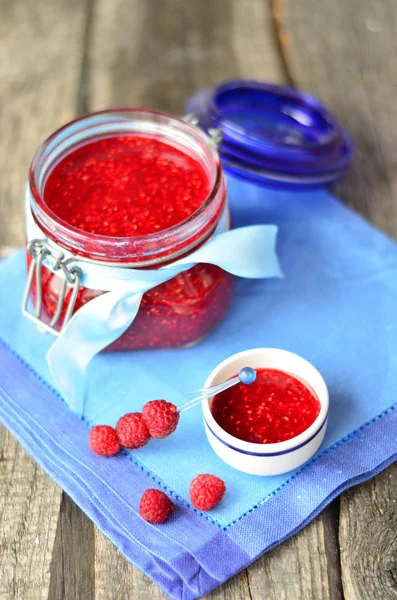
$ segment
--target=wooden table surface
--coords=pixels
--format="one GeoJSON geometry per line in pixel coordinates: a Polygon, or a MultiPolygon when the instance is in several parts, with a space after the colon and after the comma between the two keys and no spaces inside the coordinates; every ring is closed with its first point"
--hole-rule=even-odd
{"type": "MultiPolygon", "coordinates": [[[[181,114],[185,99],[197,89],[228,78],[241,77],[291,83],[317,95],[330,107],[353,136],[357,149],[353,167],[336,191],[342,199],[391,235],[397,238],[397,0],[0,0],[0,132],[0,248],[3,256],[24,243],[23,191],[29,164],[38,144],[59,126],[77,115],[104,108],[119,106],[147,106],[181,114]]],[[[165,597],[159,589],[125,559],[51,479],[44,474],[4,428],[0,428],[0,600],[155,600],[165,597]]],[[[370,481],[343,494],[304,530],[256,562],[251,567],[208,596],[214,600],[340,600],[382,600],[397,597],[397,464],[370,481]]]]}

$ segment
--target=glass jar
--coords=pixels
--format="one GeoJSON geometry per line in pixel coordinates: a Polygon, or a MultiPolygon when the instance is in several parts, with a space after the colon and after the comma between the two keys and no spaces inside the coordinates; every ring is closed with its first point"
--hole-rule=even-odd
{"type": "MultiPolygon", "coordinates": [[[[224,176],[216,148],[212,140],[192,124],[155,111],[122,109],[91,114],[68,124],[53,134],[38,150],[31,165],[27,195],[27,219],[30,223],[28,238],[33,228],[36,237],[43,238],[78,261],[82,271],[87,262],[127,268],[154,269],[187,255],[206,241],[217,231],[225,231],[230,227],[224,176]],[[91,142],[122,135],[151,137],[172,146],[196,161],[207,175],[209,193],[200,207],[184,220],[170,227],[142,235],[124,236],[96,234],[73,226],[54,213],[45,200],[45,187],[53,170],[65,156],[91,142]]],[[[200,340],[224,317],[231,301],[234,289],[234,277],[214,265],[199,264],[145,293],[137,316],[128,330],[107,349],[113,350],[174,347],[190,345],[200,340]]],[[[82,287],[75,289],[76,282],[72,273],[63,291],[65,268],[60,273],[58,260],[57,271],[44,265],[39,266],[39,272],[32,269],[30,296],[36,306],[35,320],[42,324],[50,324],[53,332],[59,331],[70,317],[67,306],[74,304],[71,315],[83,305],[103,292],[82,287]]],[[[28,252],[28,265],[32,263],[32,257],[28,252]]],[[[76,195],[80,191],[76,181],[76,195]]]]}

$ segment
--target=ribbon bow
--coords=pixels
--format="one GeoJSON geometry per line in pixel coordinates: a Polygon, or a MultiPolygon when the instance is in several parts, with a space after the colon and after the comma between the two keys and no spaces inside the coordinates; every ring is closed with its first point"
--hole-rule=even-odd
{"type": "MultiPolygon", "coordinates": [[[[251,278],[279,277],[281,274],[275,250],[277,227],[273,225],[254,225],[220,233],[214,236],[202,246],[187,256],[155,270],[146,270],[112,267],[95,263],[86,263],[81,276],[81,286],[106,292],[83,305],[73,316],[47,353],[47,362],[60,392],[72,410],[80,416],[84,414],[85,372],[90,362],[94,356],[121,336],[133,322],[138,312],[143,294],[153,288],[200,263],[213,264],[236,276],[251,278]]],[[[32,223],[28,229],[37,236],[37,225],[32,223]]]]}

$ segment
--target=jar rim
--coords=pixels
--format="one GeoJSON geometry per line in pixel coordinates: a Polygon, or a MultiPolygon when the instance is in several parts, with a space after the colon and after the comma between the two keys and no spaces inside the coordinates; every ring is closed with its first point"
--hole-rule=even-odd
{"type": "Polygon", "coordinates": [[[46,139],[36,151],[29,170],[29,182],[31,210],[35,220],[46,235],[69,250],[83,256],[93,256],[97,260],[109,260],[109,255],[116,261],[133,261],[135,255],[138,260],[151,254],[155,255],[156,263],[163,249],[168,259],[173,256],[172,246],[186,244],[197,238],[197,245],[204,239],[219,219],[223,208],[225,194],[221,192],[225,184],[220,159],[214,143],[201,129],[188,122],[164,112],[140,108],[117,108],[93,112],[66,123],[46,139]],[[199,208],[184,220],[168,228],[147,234],[131,236],[114,236],[91,233],[75,227],[64,221],[53,212],[44,201],[43,194],[46,176],[57,159],[63,154],[73,149],[79,143],[104,135],[100,128],[107,125],[111,132],[124,133],[133,132],[158,134],[167,137],[172,144],[172,133],[176,135],[179,145],[190,142],[196,146],[190,148],[191,155],[202,163],[206,161],[206,170],[210,179],[210,192],[199,208]],[[93,245],[99,248],[98,253],[92,250],[93,245]],[[208,165],[213,166],[211,174],[208,165]]]}

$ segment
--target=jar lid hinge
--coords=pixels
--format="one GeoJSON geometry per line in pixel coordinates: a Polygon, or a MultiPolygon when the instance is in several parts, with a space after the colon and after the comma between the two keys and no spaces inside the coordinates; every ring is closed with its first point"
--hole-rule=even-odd
{"type": "Polygon", "coordinates": [[[39,239],[34,239],[27,244],[27,253],[32,257],[28,275],[26,288],[23,299],[22,308],[23,314],[37,325],[39,331],[49,333],[58,336],[68,323],[73,313],[80,285],[81,272],[80,268],[75,266],[71,268],[67,266],[64,254],[49,247],[45,240],[39,239]],[[51,266],[51,270],[55,273],[61,275],[62,279],[56,310],[49,324],[44,320],[43,311],[43,292],[42,271],[44,259],[51,266]],[[30,296],[33,289],[35,290],[34,312],[33,313],[28,310],[28,305],[30,296]],[[59,320],[66,305],[66,308],[62,324],[62,326],[59,331],[55,328],[59,320]],[[70,300],[66,301],[68,286],[71,290],[70,300]]]}

